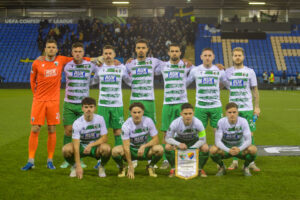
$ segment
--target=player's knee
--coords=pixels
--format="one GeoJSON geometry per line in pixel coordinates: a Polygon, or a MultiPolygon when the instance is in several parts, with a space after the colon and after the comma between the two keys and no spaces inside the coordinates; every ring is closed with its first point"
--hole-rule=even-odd
{"type": "Polygon", "coordinates": [[[115,136],[117,136],[121,135],[121,129],[114,129],[113,132],[115,136]]]}
{"type": "Polygon", "coordinates": [[[218,151],[218,146],[217,148],[214,144],[209,150],[210,154],[216,154],[218,151]]]}
{"type": "Polygon", "coordinates": [[[73,143],[69,143],[65,145],[64,145],[62,149],[63,156],[66,157],[71,157],[73,155],[74,151],[73,147],[73,143]]]}
{"type": "Polygon", "coordinates": [[[112,156],[115,157],[119,156],[123,156],[123,152],[124,153],[122,145],[118,145],[120,146],[115,146],[112,150],[112,156]]]}
{"type": "Polygon", "coordinates": [[[56,132],[56,126],[54,125],[49,125],[48,128],[48,133],[52,133],[56,132]]]}
{"type": "Polygon", "coordinates": [[[101,156],[102,155],[106,155],[107,156],[111,154],[111,147],[107,144],[101,144],[100,149],[101,156]]]}
{"type": "Polygon", "coordinates": [[[169,144],[166,144],[165,146],[165,150],[170,151],[172,151],[173,150],[173,146],[169,144]]]}
{"type": "Polygon", "coordinates": [[[253,155],[256,154],[257,150],[257,147],[253,145],[250,145],[248,148],[249,153],[253,155]]]}
{"type": "Polygon", "coordinates": [[[41,128],[42,127],[38,125],[34,125],[31,127],[31,131],[34,133],[39,133],[41,128]]]}
{"type": "Polygon", "coordinates": [[[206,152],[205,153],[209,152],[209,146],[207,144],[203,144],[200,148],[201,153],[202,152],[206,152]]]}
{"type": "Polygon", "coordinates": [[[153,151],[155,155],[162,155],[163,153],[163,149],[162,145],[154,145],[152,148],[153,151]]]}
{"type": "Polygon", "coordinates": [[[72,126],[68,126],[70,125],[66,126],[65,127],[65,135],[68,136],[72,136],[72,126]]]}

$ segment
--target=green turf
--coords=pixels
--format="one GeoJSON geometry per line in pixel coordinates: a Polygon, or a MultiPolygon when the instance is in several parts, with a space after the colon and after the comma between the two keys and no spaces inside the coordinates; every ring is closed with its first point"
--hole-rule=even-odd
{"type": "MultiPolygon", "coordinates": [[[[98,178],[96,170],[92,169],[96,161],[89,158],[84,160],[88,167],[84,172],[83,180],[69,178],[69,169],[58,169],[63,160],[61,152],[63,137],[63,125],[58,125],[57,130],[57,143],[54,161],[57,169],[53,171],[46,169],[47,151],[46,153],[47,133],[46,127],[42,128],[39,139],[39,146],[37,151],[35,164],[36,168],[25,173],[19,169],[27,162],[28,139],[30,131],[30,115],[32,95],[30,90],[7,90],[1,89],[0,94],[1,109],[0,126],[0,199],[125,199],[246,199],[300,199],[299,185],[300,181],[300,157],[258,157],[256,163],[263,171],[256,173],[251,177],[244,177],[240,169],[221,177],[214,176],[217,170],[215,165],[210,159],[205,168],[209,177],[205,179],[197,178],[187,181],[176,178],[167,178],[168,170],[157,170],[159,177],[155,179],[148,177],[145,168],[145,163],[141,162],[136,170],[136,177],[133,181],[126,178],[120,179],[116,177],[117,173],[116,165],[111,159],[106,168],[108,177],[104,179],[98,178]]],[[[255,135],[256,144],[263,145],[300,145],[299,133],[300,127],[300,92],[280,91],[260,91],[261,103],[261,115],[258,120],[255,135]]],[[[162,90],[156,90],[157,124],[160,128],[161,110],[163,94],[162,90]]],[[[124,89],[124,105],[125,115],[126,117],[129,99],[129,91],[124,89]]],[[[213,144],[212,129],[208,127],[207,134],[209,144],[213,144]]],[[[228,100],[228,91],[222,91],[222,103],[226,104],[228,100]]],[[[189,90],[189,100],[193,105],[195,101],[194,90],[189,90]]],[[[98,90],[91,90],[91,96],[97,98],[98,90]]],[[[109,143],[113,144],[113,137],[110,129],[109,134],[109,143]]],[[[64,91],[61,91],[61,99],[63,100],[64,91]]],[[[229,165],[229,160],[224,163],[229,165]]]]}

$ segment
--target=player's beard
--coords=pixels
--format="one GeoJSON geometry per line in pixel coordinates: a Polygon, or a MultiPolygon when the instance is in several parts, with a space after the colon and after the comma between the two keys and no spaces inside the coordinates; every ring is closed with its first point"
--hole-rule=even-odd
{"type": "Polygon", "coordinates": [[[235,62],[233,62],[235,66],[242,66],[243,65],[243,61],[237,62],[233,61],[235,62]]]}
{"type": "Polygon", "coordinates": [[[170,59],[174,62],[177,62],[179,59],[179,57],[173,57],[170,59]]]}
{"type": "Polygon", "coordinates": [[[138,58],[142,59],[145,58],[145,54],[141,52],[141,53],[138,54],[138,58]]]}

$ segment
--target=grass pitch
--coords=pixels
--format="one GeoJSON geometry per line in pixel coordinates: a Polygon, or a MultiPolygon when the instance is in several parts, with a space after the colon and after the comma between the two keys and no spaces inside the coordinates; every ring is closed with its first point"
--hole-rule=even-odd
{"type": "MultiPolygon", "coordinates": [[[[113,199],[227,199],[231,200],[248,199],[272,199],[296,200],[300,199],[299,185],[300,181],[300,157],[258,157],[256,163],[263,171],[254,173],[252,177],[244,177],[241,168],[241,161],[239,169],[232,172],[228,171],[225,177],[215,177],[216,165],[209,159],[205,168],[209,178],[197,178],[187,181],[176,178],[168,179],[169,170],[157,170],[158,178],[149,178],[145,169],[146,163],[141,161],[135,171],[135,180],[117,178],[118,170],[114,161],[110,160],[106,168],[107,178],[100,179],[93,167],[97,161],[87,157],[84,161],[88,166],[84,171],[84,179],[69,178],[69,169],[60,169],[59,165],[63,162],[61,151],[63,139],[63,124],[57,126],[57,142],[54,163],[58,169],[51,171],[46,168],[47,150],[47,127],[43,126],[39,139],[39,144],[35,161],[36,168],[25,173],[19,169],[27,163],[27,157],[28,139],[30,131],[30,117],[32,94],[29,89],[20,89],[9,90],[1,89],[0,94],[0,103],[1,107],[0,124],[0,199],[113,199]]],[[[300,131],[300,92],[290,91],[260,91],[260,99],[261,115],[257,122],[257,130],[255,134],[255,142],[259,145],[300,145],[300,131]]],[[[160,129],[161,111],[163,100],[163,90],[155,90],[156,100],[157,128],[160,129]]],[[[130,91],[124,89],[124,104],[125,116],[127,116],[130,91]]],[[[213,144],[212,128],[207,128],[207,143],[213,144]]],[[[222,91],[221,95],[223,106],[228,102],[228,91],[222,91]]],[[[194,106],[195,98],[194,90],[189,90],[189,100],[194,106]]],[[[99,90],[91,90],[91,96],[97,98],[99,90]]],[[[113,144],[112,130],[109,130],[109,143],[113,144]]],[[[62,89],[61,96],[61,102],[63,102],[64,92],[62,89]]],[[[226,160],[225,164],[229,164],[230,160],[226,160]]]]}

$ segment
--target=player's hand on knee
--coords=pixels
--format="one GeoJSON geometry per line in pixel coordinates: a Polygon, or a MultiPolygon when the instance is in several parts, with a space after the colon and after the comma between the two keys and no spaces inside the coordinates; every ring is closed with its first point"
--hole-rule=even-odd
{"type": "Polygon", "coordinates": [[[229,151],[230,154],[234,156],[238,154],[240,151],[241,150],[237,147],[232,147],[229,151]]]}
{"type": "Polygon", "coordinates": [[[85,154],[90,154],[91,150],[91,148],[88,144],[88,147],[87,145],[83,152],[85,154]]]}
{"type": "Polygon", "coordinates": [[[183,143],[180,143],[178,147],[180,148],[178,149],[185,150],[187,149],[187,145],[183,143]]]}
{"type": "Polygon", "coordinates": [[[82,179],[83,177],[83,170],[81,166],[77,167],[76,168],[76,176],[78,179],[82,179]]]}
{"type": "Polygon", "coordinates": [[[142,157],[144,153],[145,148],[144,145],[141,145],[139,149],[138,150],[138,157],[142,157]]]}

